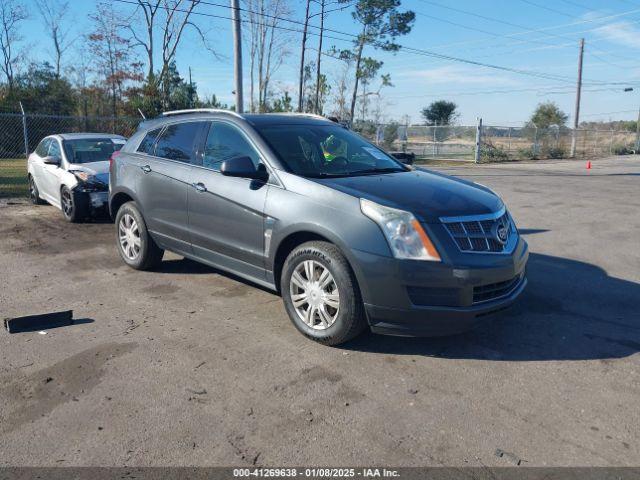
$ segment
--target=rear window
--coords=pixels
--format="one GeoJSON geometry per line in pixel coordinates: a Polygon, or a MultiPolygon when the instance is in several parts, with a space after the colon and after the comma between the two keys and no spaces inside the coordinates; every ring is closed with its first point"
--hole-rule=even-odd
{"type": "Polygon", "coordinates": [[[203,122],[187,122],[168,125],[158,139],[155,150],[155,156],[172,160],[189,163],[194,159],[194,149],[198,134],[203,125],[203,122]]]}
{"type": "Polygon", "coordinates": [[[154,153],[153,151],[155,142],[161,130],[161,128],[150,131],[147,133],[137,149],[138,152],[145,153],[149,155],[153,155],[154,153]]]}
{"type": "Polygon", "coordinates": [[[88,139],[63,140],[63,147],[67,158],[70,163],[78,164],[104,161],[108,161],[114,152],[120,150],[123,145],[119,139],[103,138],[86,138],[88,139]]]}

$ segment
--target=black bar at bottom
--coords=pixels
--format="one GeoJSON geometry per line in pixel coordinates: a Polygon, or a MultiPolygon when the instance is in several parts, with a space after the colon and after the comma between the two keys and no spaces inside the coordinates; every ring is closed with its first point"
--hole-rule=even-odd
{"type": "Polygon", "coordinates": [[[54,312],[50,313],[33,315],[4,319],[4,325],[9,333],[29,332],[72,325],[73,321],[73,310],[54,312]]]}

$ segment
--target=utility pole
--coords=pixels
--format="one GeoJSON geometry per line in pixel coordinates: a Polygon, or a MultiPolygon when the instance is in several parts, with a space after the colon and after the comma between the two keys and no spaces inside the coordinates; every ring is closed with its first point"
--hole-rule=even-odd
{"type": "Polygon", "coordinates": [[[315,97],[315,106],[316,114],[320,115],[322,114],[319,102],[320,100],[320,95],[321,63],[324,24],[325,0],[320,0],[321,7],[320,18],[320,23],[319,42],[317,60],[316,88],[315,97]]]}
{"type": "Polygon", "coordinates": [[[189,107],[192,108],[194,107],[193,102],[193,90],[192,73],[190,65],[189,67],[189,107]]]}
{"type": "Polygon", "coordinates": [[[303,93],[304,73],[305,53],[307,34],[309,19],[310,0],[306,0],[306,6],[305,21],[303,31],[302,46],[300,66],[299,77],[298,107],[297,111],[302,113],[303,107],[303,93]]]}
{"type": "Polygon", "coordinates": [[[231,0],[232,19],[233,27],[234,55],[235,96],[236,105],[234,110],[238,113],[243,113],[243,87],[242,64],[241,28],[241,24],[239,0],[231,0]]]}
{"type": "Polygon", "coordinates": [[[638,116],[636,127],[636,144],[635,146],[636,154],[640,153],[640,109],[639,107],[638,116]]]}
{"type": "Polygon", "coordinates": [[[579,126],[580,103],[581,101],[582,75],[583,66],[584,46],[584,38],[582,38],[580,42],[579,58],[578,63],[578,73],[575,108],[574,115],[574,125],[572,137],[571,150],[570,156],[575,157],[576,152],[577,134],[577,130],[579,126]]]}

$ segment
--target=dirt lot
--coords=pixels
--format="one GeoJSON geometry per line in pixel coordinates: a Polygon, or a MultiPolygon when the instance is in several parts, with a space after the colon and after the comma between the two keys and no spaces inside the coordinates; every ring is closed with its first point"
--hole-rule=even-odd
{"type": "Polygon", "coordinates": [[[141,273],[125,267],[116,254],[111,223],[68,225],[55,208],[3,203],[0,208],[0,317],[69,309],[83,321],[69,327],[12,335],[0,330],[0,465],[66,466],[75,465],[514,465],[640,465],[640,185],[640,158],[625,157],[597,161],[589,172],[582,161],[439,169],[488,185],[504,197],[531,249],[528,290],[521,302],[503,317],[474,332],[446,339],[410,339],[367,335],[341,348],[322,347],[302,338],[291,325],[277,296],[214,270],[168,254],[159,272],[141,273]]]}

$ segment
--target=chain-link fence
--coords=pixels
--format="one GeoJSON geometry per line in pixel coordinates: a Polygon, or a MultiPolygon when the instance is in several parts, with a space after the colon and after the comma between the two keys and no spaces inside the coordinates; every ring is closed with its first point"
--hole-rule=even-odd
{"type": "MultiPolygon", "coordinates": [[[[439,126],[405,125],[397,123],[356,125],[354,129],[386,150],[414,153],[417,159],[442,159],[485,162],[534,159],[563,158],[570,158],[574,131],[565,127],[538,128],[534,126],[512,127],[487,125],[459,126],[439,126]]],[[[637,151],[636,132],[616,130],[594,130],[580,129],[575,131],[575,157],[583,158],[632,153],[637,151]]]]}
{"type": "Polygon", "coordinates": [[[0,113],[0,196],[20,196],[26,194],[26,158],[44,137],[54,134],[86,132],[99,133],[114,133],[129,137],[134,133],[142,119],[137,117],[104,117],[82,116],[66,116],[24,113],[0,113]]]}

